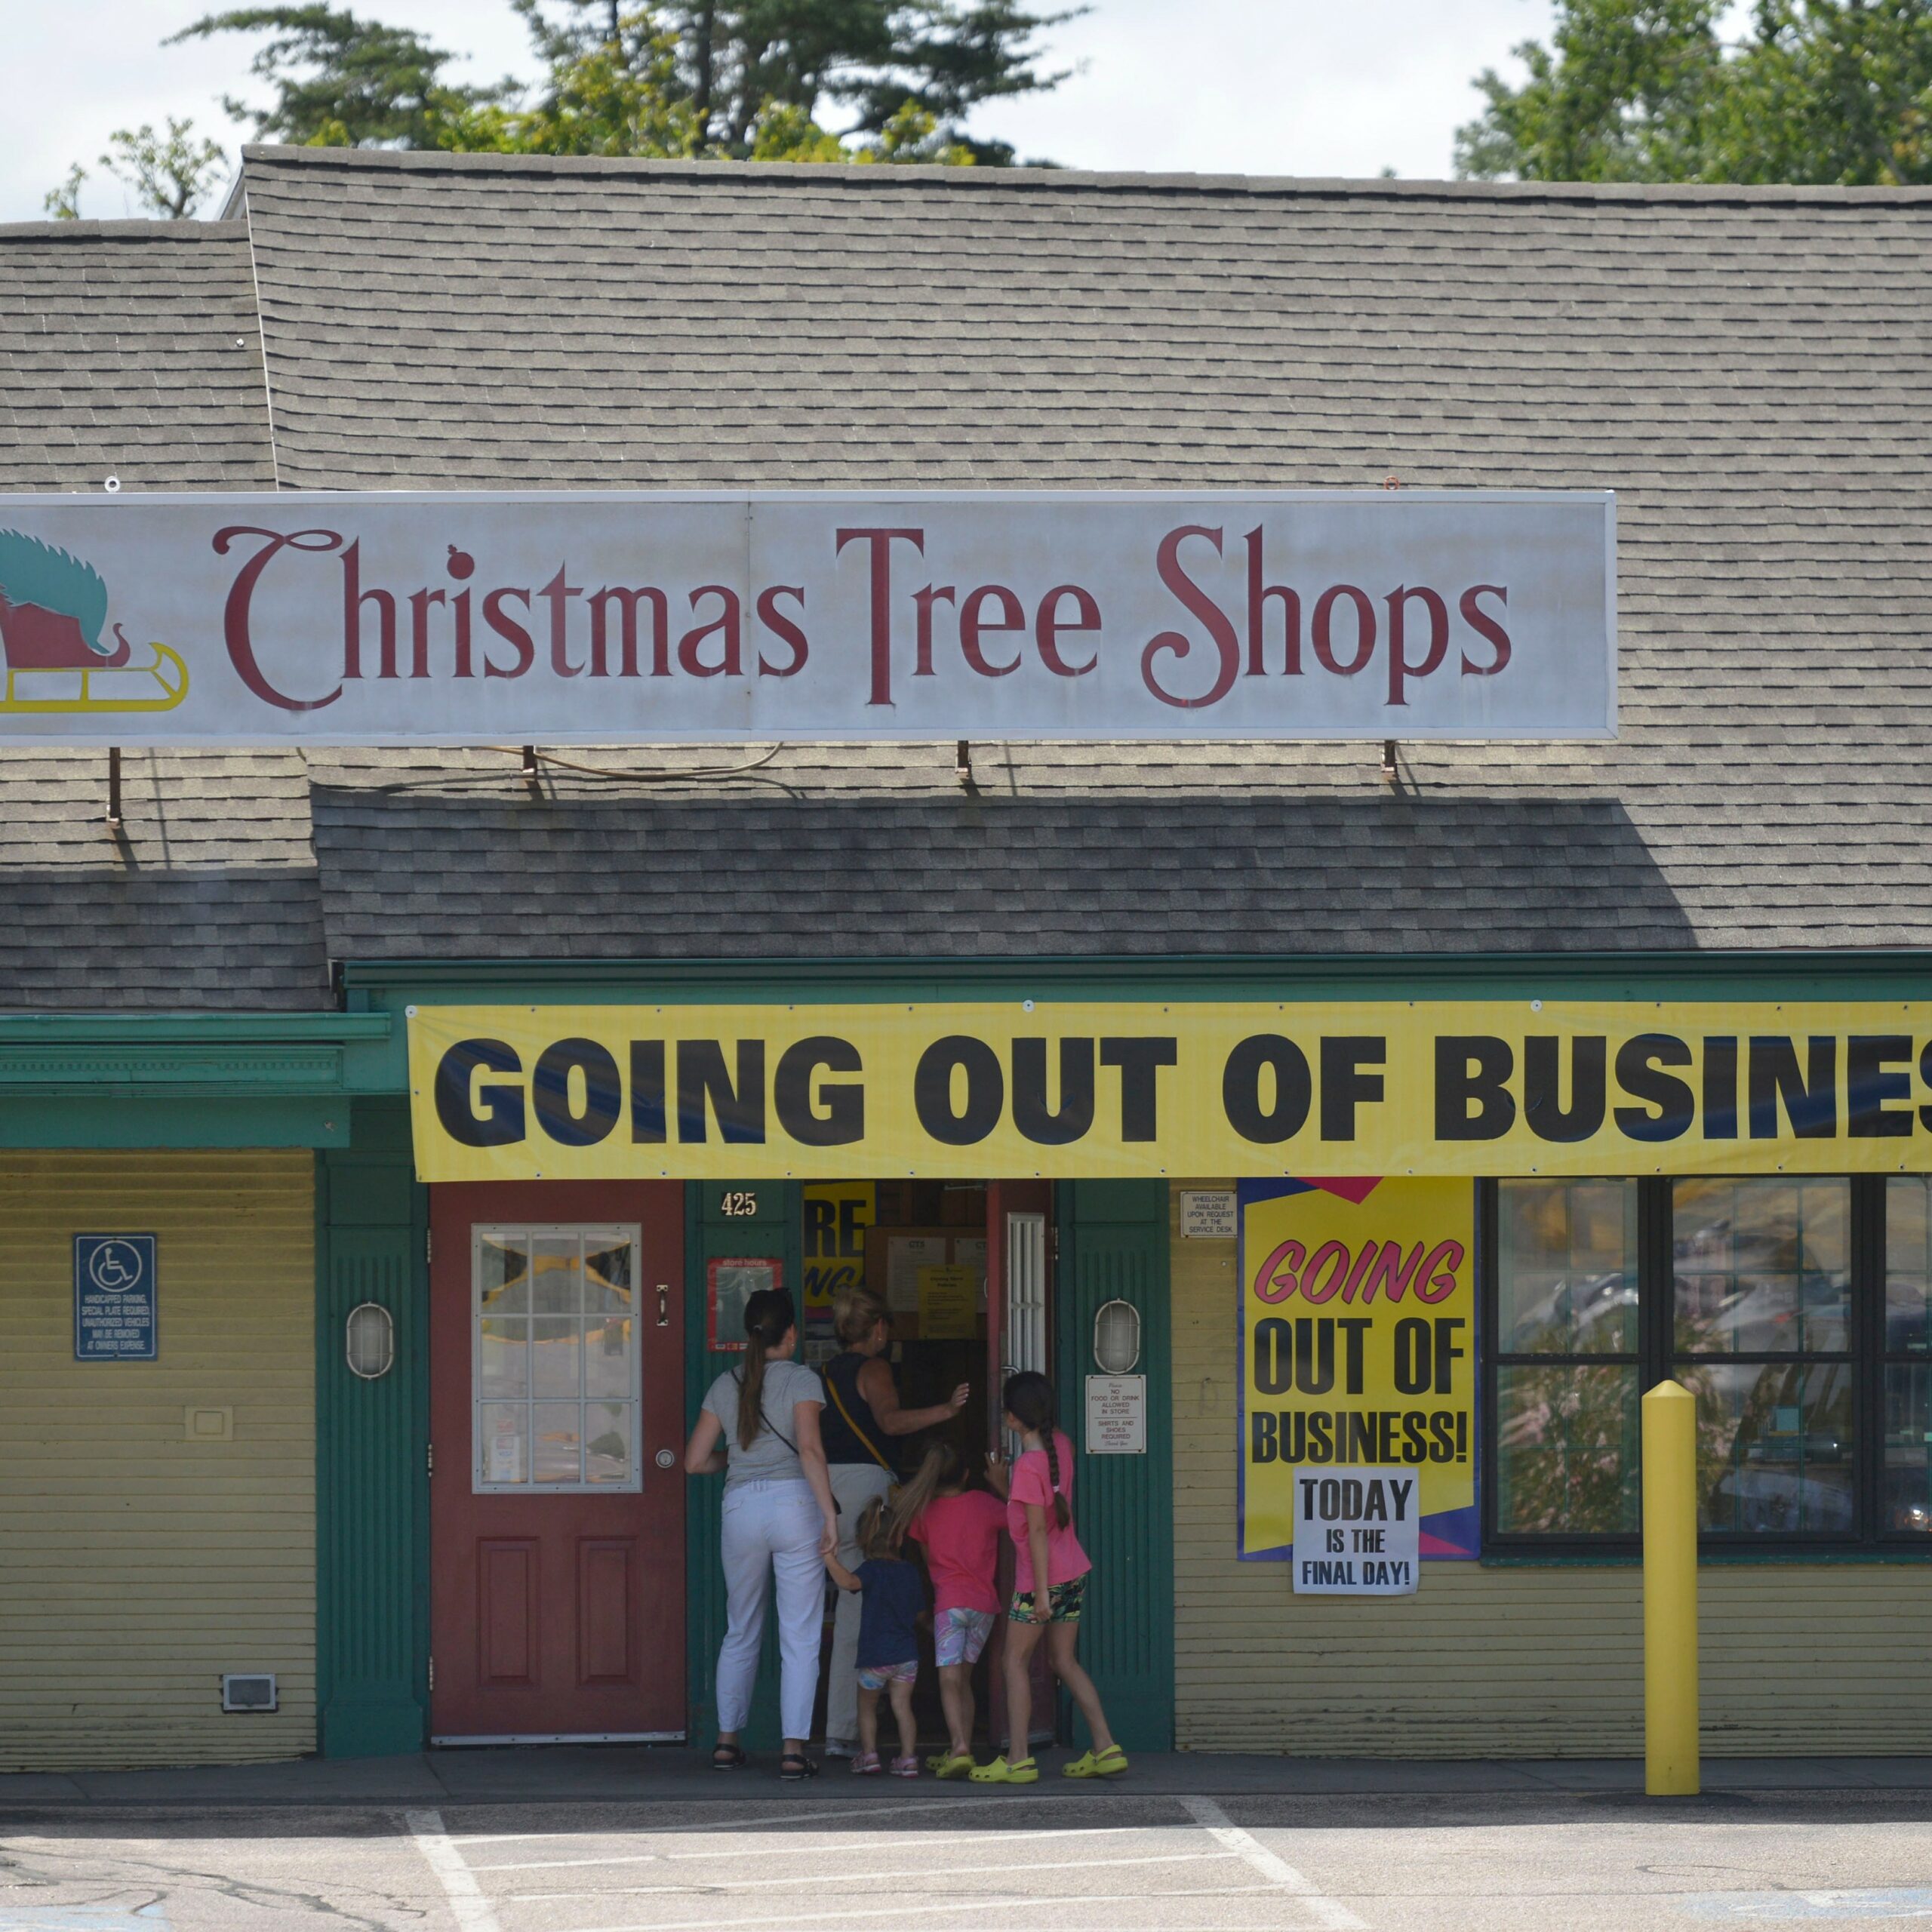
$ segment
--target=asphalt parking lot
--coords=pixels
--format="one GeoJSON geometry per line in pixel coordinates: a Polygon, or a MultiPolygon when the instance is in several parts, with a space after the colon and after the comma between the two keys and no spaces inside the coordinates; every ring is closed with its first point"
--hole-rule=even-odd
{"type": "Polygon", "coordinates": [[[1651,1804],[1628,1792],[1324,1794],[1091,1789],[971,1792],[941,1786],[836,1787],[829,1778],[801,1794],[746,1788],[707,1798],[356,1806],[12,1807],[0,1813],[0,1932],[254,1932],[304,1927],[468,1932],[749,1932],[928,1923],[942,1932],[1302,1932],[1302,1928],[1583,1928],[1911,1923],[1932,1918],[1932,1794],[1915,1790],[1755,1791],[1651,1804]]]}

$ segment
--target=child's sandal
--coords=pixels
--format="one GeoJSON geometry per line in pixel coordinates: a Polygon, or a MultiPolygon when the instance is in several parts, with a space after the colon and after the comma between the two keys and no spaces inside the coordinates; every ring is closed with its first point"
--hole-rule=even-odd
{"type": "Polygon", "coordinates": [[[851,1760],[851,1770],[854,1775],[865,1776],[880,1774],[881,1769],[881,1761],[878,1752],[860,1750],[854,1752],[851,1760]]]}
{"type": "Polygon", "coordinates": [[[916,1779],[920,1774],[920,1767],[916,1756],[909,1755],[894,1758],[891,1767],[891,1774],[896,1777],[916,1779]]]}

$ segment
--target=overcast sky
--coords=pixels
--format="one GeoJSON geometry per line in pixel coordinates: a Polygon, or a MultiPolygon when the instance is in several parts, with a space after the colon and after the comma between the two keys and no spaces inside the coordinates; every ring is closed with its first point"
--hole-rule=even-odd
{"type": "MultiPolygon", "coordinates": [[[[975,130],[1012,141],[1021,153],[1081,168],[1337,176],[1374,175],[1386,166],[1408,177],[1447,174],[1454,130],[1477,108],[1469,80],[1484,66],[1508,66],[1510,48],[1547,32],[1552,0],[1097,0],[1089,14],[1053,35],[1055,63],[1080,68],[1055,94],[983,112],[975,130]]],[[[77,160],[91,166],[115,128],[184,114],[232,148],[242,135],[217,104],[223,93],[248,93],[251,43],[235,35],[162,49],[158,41],[208,8],[190,0],[2,0],[10,78],[5,140],[0,143],[0,221],[40,219],[44,195],[77,160]]],[[[350,0],[355,10],[412,26],[472,57],[463,77],[480,80],[531,69],[521,25],[497,0],[350,0]]],[[[82,213],[101,218],[133,212],[118,186],[95,171],[82,198],[82,213]]]]}

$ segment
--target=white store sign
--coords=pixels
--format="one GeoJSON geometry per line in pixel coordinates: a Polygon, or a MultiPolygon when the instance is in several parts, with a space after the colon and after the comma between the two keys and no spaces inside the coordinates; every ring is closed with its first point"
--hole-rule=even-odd
{"type": "Polygon", "coordinates": [[[1086,1379],[1086,1419],[1085,1447],[1088,1454],[1145,1454],[1147,1444],[1147,1386],[1145,1375],[1089,1375],[1086,1379]]]}
{"type": "Polygon", "coordinates": [[[1294,1475],[1294,1590],[1297,1594],[1400,1595],[1415,1592],[1419,1584],[1419,1475],[1415,1468],[1332,1467],[1316,1470],[1306,1465],[1294,1475]]]}
{"type": "Polygon", "coordinates": [[[1616,724],[1614,505],[1607,493],[1398,491],[1230,494],[286,493],[265,495],[13,495],[0,500],[0,743],[461,744],[823,740],[1609,738],[1616,724]]]}

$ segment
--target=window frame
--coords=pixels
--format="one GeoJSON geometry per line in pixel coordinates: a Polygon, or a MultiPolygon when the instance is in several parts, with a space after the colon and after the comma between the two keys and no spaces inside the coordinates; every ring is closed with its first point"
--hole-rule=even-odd
{"type": "MultiPolygon", "coordinates": [[[[643,1252],[641,1223],[619,1221],[537,1222],[506,1220],[475,1223],[471,1229],[469,1313],[470,1334],[469,1424],[471,1438],[471,1494],[475,1496],[525,1497],[636,1494],[643,1489],[643,1324],[640,1272],[643,1252]],[[506,1237],[531,1244],[538,1238],[574,1238],[582,1248],[589,1238],[615,1235],[630,1246],[633,1278],[627,1401],[632,1417],[629,1473],[622,1481],[538,1481],[534,1476],[535,1437],[531,1434],[531,1474],[514,1484],[488,1480],[482,1413],[490,1406],[518,1404],[529,1417],[539,1401],[570,1398],[539,1397],[532,1383],[521,1398],[488,1397],[482,1392],[482,1332],[485,1314],[481,1305],[481,1254],[486,1238],[506,1237]]],[[[583,1388],[580,1367],[579,1390],[574,1399],[580,1417],[580,1468],[583,1452],[582,1420],[586,1407],[594,1400],[583,1388]]],[[[535,1362],[525,1356],[534,1378],[535,1362]]]]}
{"type": "MultiPolygon", "coordinates": [[[[1700,1531],[1700,1555],[1706,1558],[1863,1556],[1932,1561],[1932,1534],[1884,1529],[1879,1521],[1884,1452],[1884,1387],[1887,1366],[1885,1188],[1889,1176],[1849,1177],[1850,1360],[1852,1367],[1854,1524],[1851,1531],[1700,1531]]],[[[1539,1360],[1500,1350],[1500,1179],[1487,1177],[1478,1183],[1479,1314],[1481,1329],[1478,1386],[1482,1460],[1479,1475],[1482,1555],[1503,1559],[1623,1559],[1641,1555],[1641,1532],[1503,1532],[1497,1526],[1500,1494],[1498,1369],[1539,1360]]],[[[1674,1180],[1708,1177],[1632,1177],[1637,1192],[1636,1266],[1638,1287],[1638,1364],[1639,1397],[1672,1374],[1678,1359],[1675,1346],[1674,1180]]],[[[1767,1361],[1829,1362],[1847,1358],[1835,1352],[1761,1356],[1767,1361]]],[[[1739,1179],[1842,1180],[1847,1177],[1828,1173],[1741,1176],[1739,1179]]],[[[1686,1360],[1758,1361],[1760,1351],[1730,1356],[1688,1357],[1686,1360]]],[[[1549,1361],[1592,1361],[1597,1357],[1552,1356],[1549,1361]]]]}

